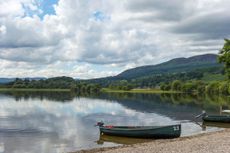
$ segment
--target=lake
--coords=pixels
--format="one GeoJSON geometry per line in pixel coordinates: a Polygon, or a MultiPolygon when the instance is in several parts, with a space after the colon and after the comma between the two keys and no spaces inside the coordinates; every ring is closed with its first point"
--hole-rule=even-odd
{"type": "Polygon", "coordinates": [[[133,139],[110,137],[100,137],[98,127],[94,127],[94,124],[99,121],[103,121],[107,124],[120,125],[165,125],[178,123],[182,123],[182,136],[185,136],[214,131],[223,129],[213,126],[203,126],[193,121],[195,116],[201,113],[202,110],[206,110],[209,113],[218,114],[221,105],[224,108],[229,108],[229,97],[212,97],[205,95],[201,96],[180,94],[126,94],[112,93],[108,94],[104,93],[99,95],[84,95],[80,96],[73,93],[65,92],[0,92],[0,153],[11,153],[15,152],[20,153],[30,152],[37,153],[58,153],[75,151],[83,149],[87,149],[101,147],[115,146],[123,144],[135,143],[148,140],[133,139]]]}

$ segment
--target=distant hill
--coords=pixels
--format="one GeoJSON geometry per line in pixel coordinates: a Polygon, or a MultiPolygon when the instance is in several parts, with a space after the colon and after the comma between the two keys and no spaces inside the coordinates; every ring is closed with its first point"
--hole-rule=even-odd
{"type": "Polygon", "coordinates": [[[14,78],[0,78],[0,84],[8,83],[14,81],[16,79],[14,78]]]}
{"type": "MultiPolygon", "coordinates": [[[[107,86],[118,81],[123,80],[127,80],[131,82],[137,86],[153,86],[158,85],[162,82],[169,82],[177,79],[184,80],[199,79],[197,80],[211,81],[216,78],[219,80],[224,80],[223,71],[223,65],[218,63],[217,60],[218,55],[214,54],[206,54],[204,55],[200,55],[187,58],[176,58],[160,64],[143,66],[129,69],[121,73],[116,76],[94,79],[85,80],[81,80],[75,79],[75,80],[92,83],[98,83],[103,86],[107,86]]],[[[43,77],[38,77],[36,78],[25,78],[31,80],[39,80],[43,79],[44,80],[53,81],[57,80],[59,81],[63,79],[63,77],[59,77],[53,78],[48,79],[43,77]]],[[[0,78],[0,84],[8,83],[15,80],[15,78],[0,78]]],[[[25,79],[24,77],[19,79],[25,79]]]]}
{"type": "Polygon", "coordinates": [[[181,80],[183,81],[196,79],[206,81],[219,80],[223,80],[226,78],[223,74],[223,65],[218,63],[217,59],[218,55],[214,54],[206,54],[204,55],[200,55],[187,58],[176,58],[160,64],[143,66],[129,69],[121,73],[116,76],[94,79],[86,80],[86,82],[98,83],[104,87],[106,87],[112,84],[118,84],[122,80],[126,80],[131,83],[136,87],[151,87],[156,86],[163,82],[171,82],[174,80],[181,80]]]}
{"type": "Polygon", "coordinates": [[[199,69],[212,68],[217,68],[217,69],[222,67],[222,65],[217,62],[217,55],[215,54],[207,54],[203,55],[200,55],[187,58],[179,58],[173,59],[169,61],[159,64],[155,65],[151,65],[138,67],[131,69],[129,69],[121,73],[114,77],[117,78],[130,79],[155,75],[158,74],[174,73],[183,72],[187,72],[199,69]]]}
{"type": "MultiPolygon", "coordinates": [[[[15,80],[17,78],[0,78],[0,84],[3,84],[11,82],[15,80]]],[[[19,78],[22,79],[35,80],[47,79],[44,77],[30,77],[32,78],[28,77],[26,78],[19,78]]]]}

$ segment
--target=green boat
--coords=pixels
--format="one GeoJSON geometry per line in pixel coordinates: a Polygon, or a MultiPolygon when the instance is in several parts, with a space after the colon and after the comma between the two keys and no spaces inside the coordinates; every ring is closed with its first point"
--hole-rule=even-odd
{"type": "Polygon", "coordinates": [[[95,125],[98,126],[99,126],[100,132],[101,134],[117,136],[127,137],[144,138],[156,138],[154,139],[163,138],[161,139],[166,138],[164,139],[171,138],[175,138],[180,137],[181,133],[181,124],[172,125],[164,126],[116,126],[110,125],[104,126],[104,124],[103,122],[99,122],[95,125]]]}
{"type": "Polygon", "coordinates": [[[208,126],[213,127],[226,128],[230,128],[230,124],[229,123],[217,122],[208,122],[204,121],[202,125],[204,127],[208,126]]]}
{"type": "Polygon", "coordinates": [[[202,118],[204,120],[202,121],[209,122],[217,122],[226,123],[230,123],[230,115],[207,115],[202,118]]]}
{"type": "Polygon", "coordinates": [[[213,122],[226,123],[230,123],[230,115],[207,115],[205,111],[203,111],[202,114],[201,114],[195,117],[197,118],[202,117],[203,121],[206,122],[213,122]]]}

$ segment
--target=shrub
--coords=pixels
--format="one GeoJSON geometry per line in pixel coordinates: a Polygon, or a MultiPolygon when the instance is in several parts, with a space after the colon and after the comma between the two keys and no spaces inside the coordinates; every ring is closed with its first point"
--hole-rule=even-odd
{"type": "Polygon", "coordinates": [[[182,82],[178,80],[176,80],[172,82],[172,86],[171,89],[177,91],[181,91],[182,87],[182,82]]]}
{"type": "Polygon", "coordinates": [[[215,94],[219,93],[219,83],[217,82],[213,82],[209,84],[206,86],[206,87],[205,91],[210,94],[215,94]]]}
{"type": "Polygon", "coordinates": [[[219,84],[219,92],[222,94],[228,94],[229,92],[229,86],[228,82],[223,82],[219,84]]]}

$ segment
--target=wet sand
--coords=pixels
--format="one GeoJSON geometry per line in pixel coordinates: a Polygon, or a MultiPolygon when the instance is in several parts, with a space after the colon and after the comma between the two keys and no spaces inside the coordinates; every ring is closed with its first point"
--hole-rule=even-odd
{"type": "Polygon", "coordinates": [[[177,139],[158,140],[154,140],[149,142],[141,143],[130,145],[119,146],[117,147],[103,148],[88,150],[83,150],[75,152],[76,153],[230,153],[230,129],[226,129],[226,130],[216,132],[208,133],[201,134],[193,136],[177,138],[177,139]]]}

